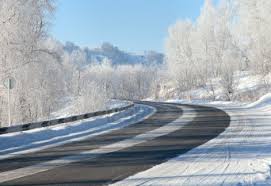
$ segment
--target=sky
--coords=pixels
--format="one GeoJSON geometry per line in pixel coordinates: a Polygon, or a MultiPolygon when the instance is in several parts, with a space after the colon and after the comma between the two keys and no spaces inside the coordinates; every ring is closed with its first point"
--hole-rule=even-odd
{"type": "Polygon", "coordinates": [[[199,16],[204,0],[58,0],[56,11],[51,29],[51,34],[57,39],[64,43],[67,41],[73,42],[79,46],[93,48],[98,47],[104,42],[109,42],[123,50],[136,53],[151,50],[162,52],[164,51],[164,43],[167,36],[168,27],[180,19],[189,19],[194,20],[199,16]]]}

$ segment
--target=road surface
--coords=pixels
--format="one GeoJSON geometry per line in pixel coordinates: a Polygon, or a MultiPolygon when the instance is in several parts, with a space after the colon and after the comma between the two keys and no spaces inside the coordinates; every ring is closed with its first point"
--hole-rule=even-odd
{"type": "Polygon", "coordinates": [[[88,185],[108,185],[126,178],[137,173],[148,169],[154,166],[162,163],[170,159],[185,153],[194,148],[205,143],[214,138],[224,131],[229,126],[230,118],[224,111],[210,107],[190,105],[183,105],[164,103],[142,102],[137,102],[155,107],[158,111],[147,119],[143,121],[112,132],[100,135],[83,141],[71,143],[37,152],[19,156],[13,158],[0,161],[0,185],[8,186],[23,185],[35,186],[38,185],[88,185]]]}

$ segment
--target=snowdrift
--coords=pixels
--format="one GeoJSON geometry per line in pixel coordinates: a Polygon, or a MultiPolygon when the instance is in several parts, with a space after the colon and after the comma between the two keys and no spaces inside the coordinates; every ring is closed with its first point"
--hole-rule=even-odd
{"type": "Polygon", "coordinates": [[[261,108],[271,106],[271,93],[269,93],[267,94],[262,97],[257,101],[247,105],[246,108],[261,108]]]}

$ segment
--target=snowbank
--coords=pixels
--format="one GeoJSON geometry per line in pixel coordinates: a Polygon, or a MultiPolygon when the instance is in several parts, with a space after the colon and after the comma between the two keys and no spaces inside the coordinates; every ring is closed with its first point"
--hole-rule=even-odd
{"type": "Polygon", "coordinates": [[[258,108],[270,106],[271,108],[271,93],[269,93],[267,94],[262,97],[257,101],[253,103],[247,105],[246,107],[249,108],[258,108]]]}
{"type": "Polygon", "coordinates": [[[188,100],[184,100],[174,99],[168,100],[165,102],[174,103],[187,104],[204,105],[215,106],[220,108],[229,107],[235,107],[247,109],[270,109],[271,111],[271,93],[268,93],[260,98],[260,99],[252,103],[245,103],[229,101],[213,101],[196,99],[188,100]]]}
{"type": "MultiPolygon", "coordinates": [[[[234,99],[242,102],[246,101],[253,101],[266,93],[267,93],[267,85],[270,85],[271,79],[271,75],[267,76],[264,79],[262,76],[253,74],[252,72],[246,71],[237,71],[234,76],[234,93],[233,97],[234,99]]],[[[201,100],[213,100],[214,98],[217,100],[226,100],[225,93],[221,79],[215,78],[208,81],[210,82],[206,84],[194,89],[181,92],[174,88],[173,89],[174,85],[168,84],[170,85],[165,86],[166,88],[161,90],[160,97],[170,97],[178,99],[180,96],[182,99],[201,100]]]]}
{"type": "Polygon", "coordinates": [[[200,105],[214,106],[219,107],[223,107],[227,106],[226,107],[230,106],[239,107],[243,105],[244,105],[244,103],[228,101],[217,101],[201,100],[194,99],[192,100],[186,100],[170,99],[172,100],[167,100],[164,102],[173,103],[185,104],[200,105]]]}
{"type": "MultiPolygon", "coordinates": [[[[66,117],[73,115],[79,114],[81,114],[76,111],[76,100],[70,99],[66,99],[68,100],[64,107],[64,108],[61,109],[57,111],[52,113],[50,119],[56,119],[66,117]]],[[[105,107],[106,107],[107,110],[110,109],[122,107],[124,107],[130,104],[131,104],[131,102],[122,100],[112,99],[107,102],[105,107]]]]}

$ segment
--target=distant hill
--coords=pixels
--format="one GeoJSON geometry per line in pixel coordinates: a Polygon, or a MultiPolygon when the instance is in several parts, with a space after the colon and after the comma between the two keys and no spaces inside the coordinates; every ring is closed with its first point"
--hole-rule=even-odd
{"type": "Polygon", "coordinates": [[[142,54],[143,55],[129,53],[121,50],[117,47],[109,43],[103,43],[101,47],[93,49],[85,48],[81,48],[73,43],[71,42],[66,42],[63,48],[67,53],[72,54],[73,52],[77,52],[79,51],[83,53],[86,59],[86,65],[93,63],[100,63],[106,59],[110,60],[112,63],[112,65],[136,64],[149,65],[158,64],[162,64],[164,60],[164,55],[160,53],[152,51],[147,51],[142,54]]]}

